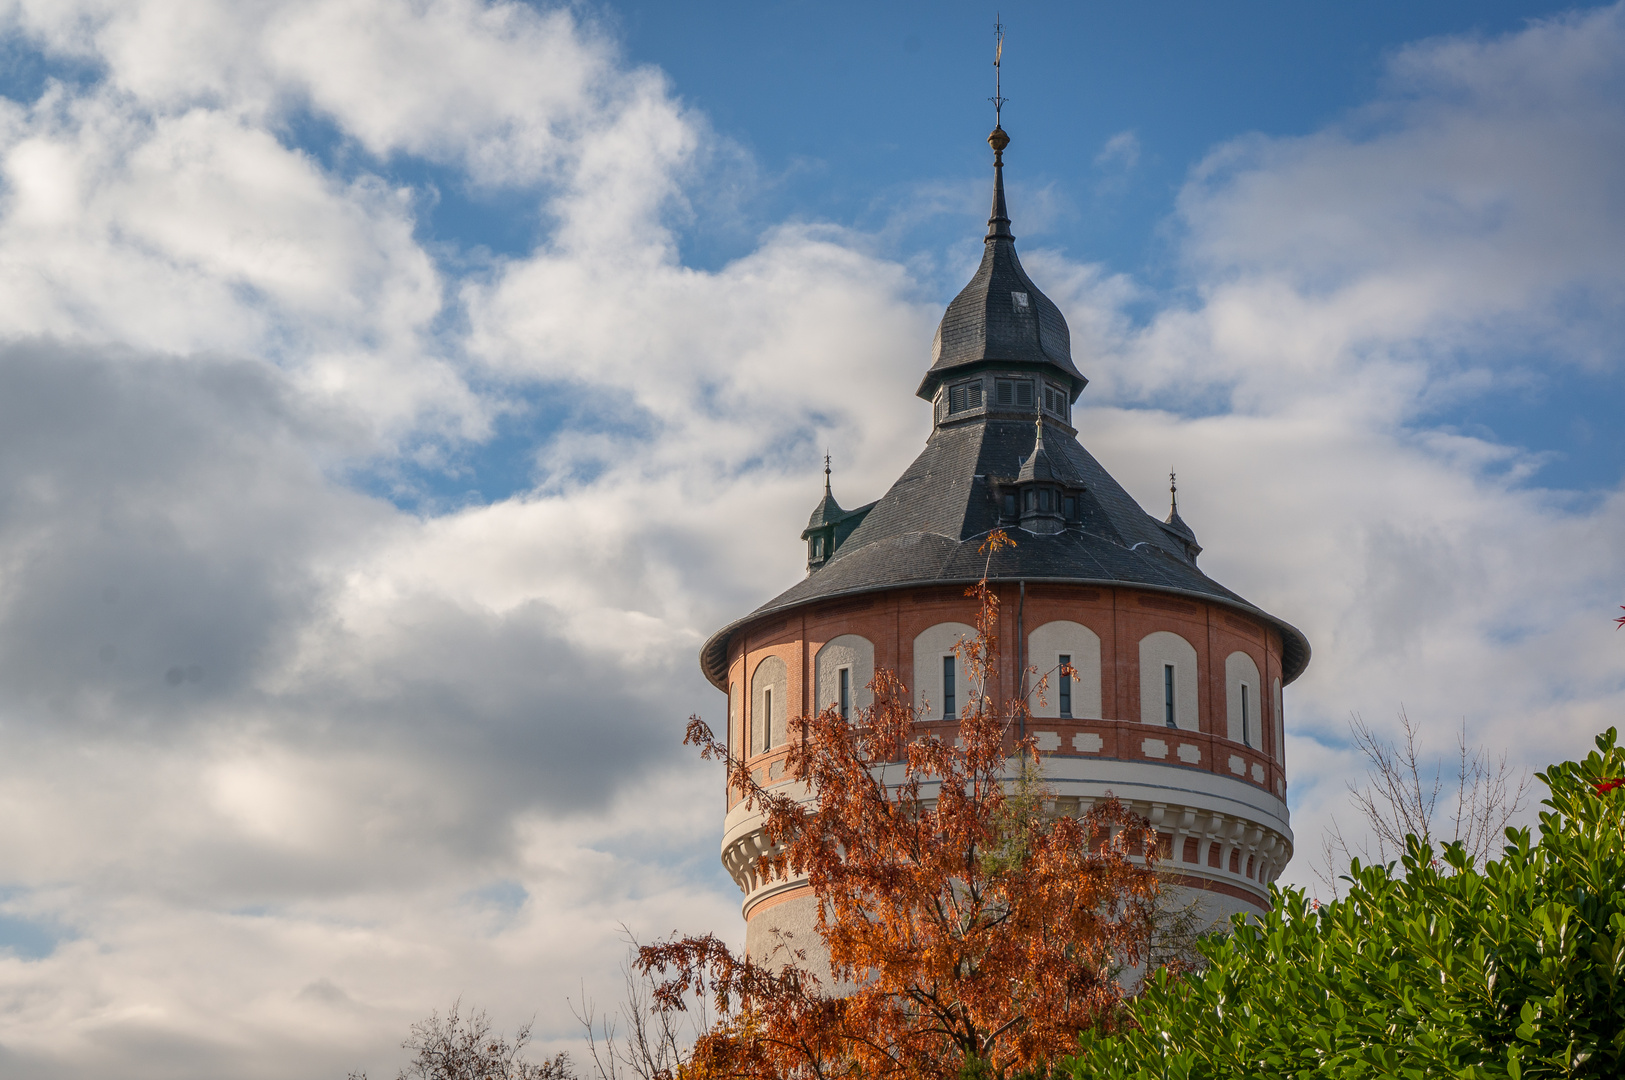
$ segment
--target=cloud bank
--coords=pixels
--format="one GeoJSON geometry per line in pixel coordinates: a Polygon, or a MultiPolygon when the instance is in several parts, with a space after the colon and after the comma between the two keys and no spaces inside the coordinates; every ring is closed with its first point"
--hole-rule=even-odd
{"type": "MultiPolygon", "coordinates": [[[[704,634],[796,580],[816,454],[839,446],[843,500],[874,498],[916,453],[930,420],[912,395],[940,306],[918,274],[837,225],[782,224],[716,271],[684,266],[678,249],[715,135],[658,71],[637,67],[576,11],[469,2],[151,3],[12,4],[4,25],[51,73],[29,99],[0,102],[0,814],[0,1062],[9,1076],[270,1076],[392,1072],[405,1025],[458,994],[567,1040],[566,993],[613,995],[620,923],[647,937],[680,928],[737,929],[737,900],[715,863],[720,785],[677,746],[682,717],[719,707],[693,659],[704,634]],[[433,234],[426,224],[444,183],[530,206],[537,242],[508,256],[433,234]],[[424,477],[449,477],[520,422],[523,482],[500,498],[417,498],[424,477]]],[[[1027,251],[1028,267],[1068,312],[1088,390],[1082,439],[1153,510],[1172,462],[1210,573],[1308,632],[1317,657],[1288,702],[1295,817],[1303,857],[1343,801],[1348,711],[1383,724],[1403,702],[1443,750],[1464,716],[1475,739],[1533,765],[1579,751],[1625,700],[1625,676],[1607,615],[1620,600],[1622,492],[1543,487],[1539,452],[1444,419],[1448,410],[1573,371],[1618,375],[1625,220],[1625,16],[1613,7],[1494,39],[1424,41],[1392,57],[1381,97],[1321,132],[1219,146],[1191,177],[1175,207],[1183,287],[1165,297],[1054,252],[1027,251]]]]}

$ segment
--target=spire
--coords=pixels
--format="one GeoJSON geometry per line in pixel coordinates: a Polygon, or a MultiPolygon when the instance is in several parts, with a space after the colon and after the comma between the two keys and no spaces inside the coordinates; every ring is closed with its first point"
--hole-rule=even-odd
{"type": "Polygon", "coordinates": [[[1007,209],[1002,174],[1002,152],[1011,140],[1001,127],[996,127],[988,137],[988,143],[995,150],[994,167],[995,171],[992,207],[985,240],[990,241],[999,239],[1014,240],[1007,209]]]}
{"type": "Polygon", "coordinates": [[[976,369],[996,365],[1041,371],[1064,388],[1074,402],[1088,381],[1072,361],[1069,328],[1060,310],[1036,285],[1022,267],[1016,251],[1003,180],[1003,154],[1011,139],[1002,127],[1002,62],[1003,24],[995,27],[998,43],[995,58],[995,127],[987,139],[994,152],[993,198],[981,263],[972,279],[950,303],[940,323],[932,346],[932,362],[916,392],[923,399],[933,401],[945,380],[971,374],[976,369]]]}
{"type": "Polygon", "coordinates": [[[825,491],[826,498],[831,495],[831,456],[827,448],[824,457],[825,491]]]}
{"type": "Polygon", "coordinates": [[[1002,51],[1004,32],[1001,21],[996,22],[996,51],[994,63],[996,84],[995,95],[990,99],[995,106],[995,127],[988,137],[988,142],[994,151],[994,165],[995,171],[993,199],[986,240],[1003,239],[1013,239],[1005,198],[1002,174],[1002,153],[1009,144],[1010,138],[1002,128],[1002,105],[1007,101],[1002,94],[1002,51]]]}
{"type": "Polygon", "coordinates": [[[1187,553],[1193,561],[1202,549],[1196,538],[1194,531],[1179,515],[1177,503],[1177,483],[1176,474],[1171,470],[1169,475],[1170,483],[1170,512],[1164,523],[1165,528],[1180,538],[1185,544],[1187,553]]]}

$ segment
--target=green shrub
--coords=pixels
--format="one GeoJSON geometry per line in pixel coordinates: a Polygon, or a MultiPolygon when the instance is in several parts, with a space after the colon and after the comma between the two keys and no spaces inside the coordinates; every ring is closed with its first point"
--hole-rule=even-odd
{"type": "Polygon", "coordinates": [[[1449,1077],[1472,1078],[1618,1077],[1625,1074],[1625,789],[1625,757],[1611,728],[1583,762],[1566,762],[1538,775],[1548,788],[1536,843],[1526,830],[1508,830],[1503,857],[1476,870],[1458,844],[1440,850],[1413,837],[1400,867],[1351,865],[1347,897],[1317,906],[1297,890],[1272,890],[1273,910],[1261,919],[1236,918],[1229,937],[1207,939],[1200,947],[1210,967],[1186,979],[1159,974],[1130,1006],[1131,1024],[1115,1033],[1086,1032],[1076,1057],[1062,1059],[1056,1072],[1080,1080],[1200,1080],[1237,1077],[1449,1077]]]}

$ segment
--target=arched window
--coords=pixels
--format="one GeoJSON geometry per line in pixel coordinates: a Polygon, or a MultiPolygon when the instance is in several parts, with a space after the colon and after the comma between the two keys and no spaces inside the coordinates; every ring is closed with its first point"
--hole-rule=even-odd
{"type": "Polygon", "coordinates": [[[862,636],[847,634],[833,638],[819,649],[814,660],[816,706],[819,713],[831,707],[842,708],[844,687],[845,717],[849,718],[872,703],[872,693],[868,688],[874,677],[874,651],[872,643],[862,636]]]}
{"type": "Polygon", "coordinates": [[[1227,715],[1227,737],[1232,741],[1256,748],[1262,746],[1260,722],[1260,679],[1256,663],[1246,652],[1237,651],[1230,654],[1225,661],[1227,715]]]}
{"type": "Polygon", "coordinates": [[[1028,638],[1028,662],[1037,668],[1041,674],[1049,673],[1067,661],[1077,670],[1076,678],[1063,681],[1058,671],[1049,675],[1049,686],[1043,702],[1034,694],[1028,703],[1033,717],[1067,717],[1101,719],[1101,667],[1099,638],[1091,629],[1078,623],[1064,620],[1046,623],[1033,630],[1028,638]]]}
{"type": "Polygon", "coordinates": [[[962,713],[975,690],[969,684],[963,663],[953,647],[962,640],[975,639],[975,629],[963,623],[949,622],[935,625],[917,635],[914,642],[914,678],[913,687],[919,720],[940,720],[962,713]],[[947,713],[945,695],[951,690],[954,698],[953,713],[947,713]]]}
{"type": "Polygon", "coordinates": [[[1199,730],[1197,654],[1193,646],[1179,634],[1167,631],[1156,631],[1142,638],[1139,648],[1139,664],[1142,722],[1162,727],[1174,727],[1186,730],[1199,730]]]}
{"type": "Polygon", "coordinates": [[[752,681],[752,713],[750,754],[759,754],[786,742],[787,676],[787,667],[781,657],[770,655],[758,662],[752,681]]]}

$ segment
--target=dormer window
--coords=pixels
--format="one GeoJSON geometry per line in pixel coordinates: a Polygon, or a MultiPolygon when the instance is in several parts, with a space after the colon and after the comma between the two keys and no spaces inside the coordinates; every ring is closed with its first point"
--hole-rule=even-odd
{"type": "Polygon", "coordinates": [[[983,403],[983,385],[979,380],[955,385],[949,389],[949,414],[982,408],[983,403]]]}
{"type": "Polygon", "coordinates": [[[1034,391],[1032,381],[1026,380],[997,379],[995,388],[996,404],[1000,406],[1031,409],[1034,401],[1033,395],[1034,391]]]}
{"type": "Polygon", "coordinates": [[[1067,417],[1067,395],[1064,390],[1052,384],[1045,384],[1043,389],[1045,410],[1053,415],[1063,418],[1067,417]]]}

